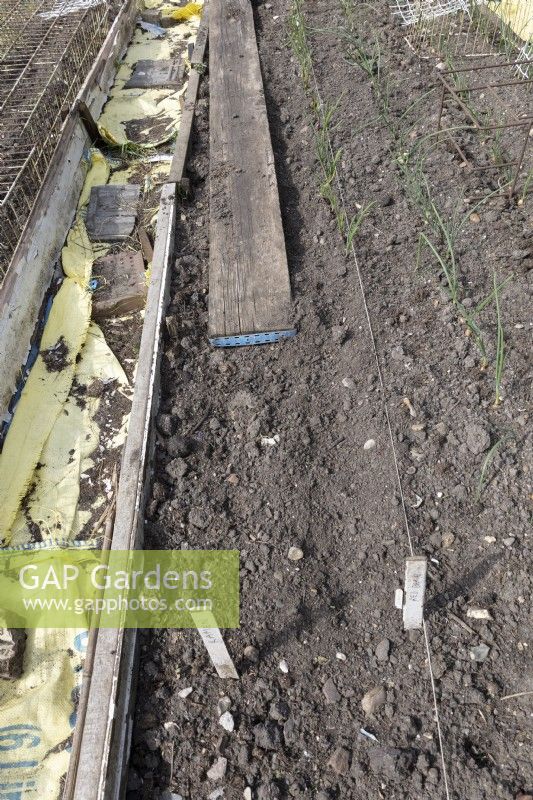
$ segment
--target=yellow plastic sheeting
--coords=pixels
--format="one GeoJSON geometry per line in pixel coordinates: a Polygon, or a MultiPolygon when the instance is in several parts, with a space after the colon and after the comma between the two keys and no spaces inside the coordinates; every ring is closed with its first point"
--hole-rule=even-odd
{"type": "Polygon", "coordinates": [[[489,5],[514,31],[519,37],[526,41],[533,39],[533,0],[502,0],[496,8],[491,1],[489,5]]]}
{"type": "Polygon", "coordinates": [[[74,279],[66,278],[54,300],[41,342],[41,349],[23,390],[0,457],[0,539],[3,545],[9,544],[9,533],[22,500],[27,491],[44,445],[68,397],[74,375],[76,358],[86,338],[91,312],[90,292],[74,279]]]}
{"type": "Polygon", "coordinates": [[[92,148],[90,155],[90,167],[84,183],[78,204],[78,209],[82,209],[89,201],[91,190],[94,186],[106,184],[108,180],[110,171],[109,165],[106,159],[98,149],[92,148]]]}
{"type": "Polygon", "coordinates": [[[92,264],[99,256],[109,249],[109,245],[93,245],[88,236],[83,220],[78,216],[68,234],[66,244],[63,248],[61,258],[63,271],[67,277],[72,279],[82,287],[87,288],[91,278],[92,264]]]}
{"type": "Polygon", "coordinates": [[[189,2],[184,7],[176,8],[166,6],[161,9],[161,12],[163,16],[167,17],[179,22],[188,20],[196,16],[200,16],[202,12],[202,3],[189,2]]]}
{"type": "Polygon", "coordinates": [[[140,146],[156,147],[168,141],[176,134],[181,114],[180,96],[184,93],[183,89],[178,92],[166,89],[132,90],[120,90],[111,96],[98,123],[100,133],[113,144],[125,145],[132,142],[140,146]],[[134,138],[126,133],[125,123],[139,121],[139,129],[134,138]]]}
{"type": "MultiPolygon", "coordinates": [[[[187,44],[192,41],[198,28],[202,5],[198,3],[190,3],[185,7],[177,11],[183,12],[189,7],[188,14],[180,25],[165,30],[165,37],[157,37],[152,33],[138,29],[119,69],[110,96],[98,121],[98,126],[101,134],[109,143],[115,146],[132,143],[142,147],[155,147],[164,144],[174,137],[178,131],[185,85],[178,92],[171,89],[125,89],[125,84],[132,74],[135,64],[141,60],[157,60],[174,58],[179,52],[185,62],[187,55],[187,44]],[[126,125],[135,121],[135,132],[126,133],[126,125]]],[[[169,8],[173,14],[176,9],[169,8]]]]}
{"type": "Polygon", "coordinates": [[[117,359],[107,345],[102,332],[95,323],[91,323],[74,375],[77,393],[70,395],[50,434],[39,459],[40,467],[35,476],[34,487],[12,528],[11,546],[19,546],[31,540],[32,529],[37,525],[44,541],[74,538],[91,518],[92,512],[104,502],[101,493],[97,492],[97,499],[91,508],[80,511],[78,507],[81,476],[94,466],[91,456],[100,443],[108,453],[122,444],[124,437],[124,420],[121,426],[103,441],[96,417],[100,406],[100,398],[82,389],[91,387],[96,380],[106,384],[113,382],[113,391],[122,391],[129,396],[128,380],[117,359]],[[79,402],[80,393],[84,402],[79,402]]]}
{"type": "MultiPolygon", "coordinates": [[[[91,317],[91,296],[88,286],[91,276],[92,265],[96,258],[108,251],[109,245],[93,245],[89,240],[82,218],[78,215],[68,235],[66,244],[62,251],[62,266],[66,277],[55,298],[42,336],[41,349],[23,390],[0,457],[0,543],[5,546],[11,542],[10,532],[21,503],[29,488],[43,448],[67,400],[75,373],[77,357],[85,341],[91,317]]],[[[82,193],[109,169],[104,170],[99,158],[95,158],[87,176],[82,193]]]]}
{"type": "Polygon", "coordinates": [[[148,31],[137,28],[130,45],[119,68],[115,77],[114,89],[122,88],[132,75],[134,65],[141,60],[168,60],[177,57],[181,52],[184,59],[186,54],[186,45],[196,32],[198,27],[198,21],[193,18],[191,22],[181,24],[165,30],[165,36],[161,37],[148,31]]]}
{"type": "Polygon", "coordinates": [[[87,631],[41,629],[28,631],[23,677],[15,681],[0,681],[0,782],[2,786],[2,797],[29,800],[55,800],[60,797],[61,777],[68,769],[72,733],[75,723],[75,701],[81,681],[83,658],[86,649],[87,631]]]}
{"type": "Polygon", "coordinates": [[[164,182],[170,171],[171,161],[149,162],[140,160],[134,162],[127,168],[114,171],[111,175],[109,180],[109,184],[122,184],[132,182],[140,185],[141,181],[144,185],[144,193],[148,192],[153,189],[155,184],[164,182]]]}
{"type": "Polygon", "coordinates": [[[179,27],[166,29],[164,37],[159,37],[150,32],[137,28],[135,32],[131,43],[118,70],[115,80],[116,84],[129,79],[133,67],[139,60],[166,60],[171,59],[179,48],[179,44],[194,32],[194,26],[179,27]]]}

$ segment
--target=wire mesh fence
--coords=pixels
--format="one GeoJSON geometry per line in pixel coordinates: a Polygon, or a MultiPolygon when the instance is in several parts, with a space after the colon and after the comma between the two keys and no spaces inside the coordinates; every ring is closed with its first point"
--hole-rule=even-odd
{"type": "Polygon", "coordinates": [[[491,51],[495,47],[505,53],[508,58],[518,55],[525,42],[529,47],[533,41],[533,0],[393,0],[391,7],[392,12],[408,30],[409,38],[415,47],[428,44],[435,49],[446,53],[451,50],[455,53],[462,53],[475,56],[482,54],[483,50],[491,51]]]}
{"type": "Polygon", "coordinates": [[[533,130],[533,0],[394,0],[391,10],[405,28],[408,42],[419,55],[434,57],[438,68],[437,77],[442,85],[439,119],[439,139],[448,139],[466,168],[486,174],[488,183],[495,180],[513,196],[531,181],[531,158],[530,154],[533,130]]]}
{"type": "Polygon", "coordinates": [[[109,29],[107,0],[2,0],[0,7],[0,285],[4,278],[14,251],[23,232],[59,140],[62,126],[109,29]]]}

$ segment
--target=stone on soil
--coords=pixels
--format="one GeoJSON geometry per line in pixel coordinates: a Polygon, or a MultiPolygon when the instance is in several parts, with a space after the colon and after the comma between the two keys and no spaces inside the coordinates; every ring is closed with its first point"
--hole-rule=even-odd
{"type": "Polygon", "coordinates": [[[390,649],[390,641],[385,638],[378,644],[375,651],[376,659],[381,662],[385,662],[388,660],[390,649]]]}
{"type": "Polygon", "coordinates": [[[245,647],[243,655],[249,662],[253,663],[257,663],[259,656],[259,652],[257,648],[251,645],[245,647]]]}
{"type": "Polygon", "coordinates": [[[322,688],[322,690],[328,704],[333,704],[338,702],[342,698],[336,687],[331,677],[325,683],[322,688]]]}
{"type": "Polygon", "coordinates": [[[479,455],[489,448],[491,443],[489,434],[483,426],[473,423],[466,426],[465,439],[468,448],[474,455],[479,455]]]}
{"type": "Polygon", "coordinates": [[[232,715],[227,711],[220,716],[219,720],[219,724],[227,731],[231,733],[234,729],[234,719],[232,715]]]}
{"type": "Polygon", "coordinates": [[[219,757],[213,764],[211,768],[207,772],[207,776],[211,781],[215,781],[222,780],[226,774],[227,766],[227,759],[223,757],[219,757]]]}
{"type": "Polygon", "coordinates": [[[374,714],[379,708],[385,704],[386,698],[385,689],[381,686],[372,689],[367,692],[362,699],[361,705],[365,714],[370,715],[374,714]]]}
{"type": "Polygon", "coordinates": [[[255,742],[257,746],[265,750],[277,750],[281,742],[281,738],[280,731],[277,725],[273,722],[268,721],[268,722],[255,725],[253,729],[254,733],[255,742]]]}
{"type": "Polygon", "coordinates": [[[302,559],[304,555],[302,550],[298,547],[294,546],[290,546],[288,553],[289,560],[293,561],[297,561],[302,559]]]}
{"type": "Polygon", "coordinates": [[[376,747],[369,750],[369,763],[370,769],[374,774],[391,779],[403,777],[412,768],[414,761],[414,753],[410,750],[387,747],[376,747]]]}
{"type": "Polygon", "coordinates": [[[189,514],[189,523],[195,527],[201,529],[206,529],[209,525],[211,520],[211,516],[205,511],[201,509],[192,509],[189,514]]]}
{"type": "Polygon", "coordinates": [[[179,480],[181,478],[186,474],[188,470],[188,466],[186,462],[183,458],[175,458],[170,461],[166,468],[167,473],[175,480],[179,480]]]}
{"type": "Polygon", "coordinates": [[[350,768],[351,754],[345,747],[337,747],[328,761],[328,766],[338,775],[342,776],[347,774],[350,768]]]}

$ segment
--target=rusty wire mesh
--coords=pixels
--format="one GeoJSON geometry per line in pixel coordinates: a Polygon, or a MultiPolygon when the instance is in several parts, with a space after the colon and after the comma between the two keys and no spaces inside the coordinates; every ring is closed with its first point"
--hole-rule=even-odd
{"type": "Polygon", "coordinates": [[[58,142],[62,126],[109,29],[107,0],[3,0],[0,4],[0,286],[3,281],[14,251],[25,227],[58,142]]]}
{"type": "Polygon", "coordinates": [[[518,55],[525,42],[530,47],[533,40],[533,0],[390,0],[391,11],[407,29],[409,38],[416,49],[429,46],[445,55],[462,53],[471,56],[493,53],[494,48],[505,53],[508,60],[518,55]]]}
{"type": "Polygon", "coordinates": [[[531,147],[533,128],[533,0],[392,0],[391,11],[406,29],[409,44],[421,57],[434,57],[438,64],[437,76],[442,85],[439,119],[439,132],[443,116],[448,118],[443,131],[467,168],[487,174],[487,181],[506,187],[511,196],[531,183],[531,147]]]}

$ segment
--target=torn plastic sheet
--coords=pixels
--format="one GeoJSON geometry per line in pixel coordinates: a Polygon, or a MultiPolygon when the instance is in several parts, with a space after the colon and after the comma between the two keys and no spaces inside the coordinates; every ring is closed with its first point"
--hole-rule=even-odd
{"type": "MultiPolygon", "coordinates": [[[[142,60],[166,60],[180,58],[186,61],[188,44],[193,40],[199,24],[198,10],[191,19],[166,30],[165,37],[137,28],[132,41],[120,66],[108,101],[97,123],[101,134],[112,145],[117,146],[132,143],[138,146],[151,148],[159,146],[169,141],[176,135],[179,125],[183,100],[186,89],[186,83],[177,91],[170,89],[125,89],[124,85],[131,77],[135,64],[142,60]]],[[[191,4],[196,8],[201,8],[200,4],[191,4]]]]}
{"type": "MultiPolygon", "coordinates": [[[[91,323],[86,340],[79,357],[74,376],[75,391],[71,392],[54,426],[39,458],[40,467],[35,476],[32,490],[25,499],[24,506],[19,512],[11,531],[10,546],[18,546],[37,537],[43,541],[73,538],[83,531],[86,525],[104,503],[105,491],[97,492],[91,508],[79,510],[81,474],[86,474],[94,465],[92,457],[100,444],[107,453],[121,446],[124,441],[127,416],[103,438],[97,418],[100,405],[100,395],[92,393],[92,387],[100,385],[112,401],[117,391],[129,398],[130,394],[127,378],[117,359],[107,345],[101,330],[95,323],[91,323]]],[[[91,536],[99,532],[92,531],[91,536]]]]}
{"type": "Polygon", "coordinates": [[[166,32],[164,28],[163,28],[158,25],[141,20],[139,23],[141,29],[150,33],[154,35],[158,38],[163,38],[166,32]]]}
{"type": "MultiPolygon", "coordinates": [[[[65,280],[54,298],[40,345],[40,350],[21,397],[0,458],[0,538],[3,544],[21,548],[63,547],[80,544],[74,540],[82,534],[88,547],[101,530],[92,520],[105,521],[100,509],[113,486],[97,486],[92,501],[80,508],[80,486],[84,475],[95,466],[97,452],[116,453],[125,439],[128,412],[111,419],[100,420],[103,388],[111,402],[121,393],[127,401],[120,406],[129,409],[130,391],[126,376],[97,325],[91,322],[91,295],[88,289],[95,257],[110,248],[90,244],[81,214],[91,186],[108,179],[109,169],[100,153],[94,151],[80,200],[80,209],[61,254],[65,280]]],[[[0,683],[0,749],[2,753],[1,796],[34,800],[54,800],[61,795],[62,779],[68,769],[88,633],[86,629],[70,630],[28,630],[22,678],[0,683]]],[[[87,624],[82,615],[80,625],[87,624]]]]}
{"type": "Polygon", "coordinates": [[[184,94],[184,89],[177,92],[166,89],[129,89],[112,95],[98,123],[101,134],[112,144],[125,145],[129,143],[147,147],[155,147],[165,143],[174,137],[177,131],[181,114],[180,97],[184,94]]]}
{"type": "MultiPolygon", "coordinates": [[[[42,316],[33,339],[27,360],[21,371],[21,378],[18,384],[17,390],[9,405],[9,412],[4,419],[0,432],[0,449],[1,449],[26,382],[39,353],[39,346],[42,332],[47,322],[55,294],[56,284],[56,278],[46,301],[43,305],[42,316]]],[[[78,205],[79,211],[87,204],[92,186],[107,182],[110,169],[107,161],[99,150],[94,148],[89,151],[88,158],[88,170],[78,205]]],[[[80,257],[83,253],[85,237],[81,229],[76,232],[70,231],[69,235],[73,249],[80,249],[80,257]],[[75,242],[76,237],[79,237],[79,241],[75,242]]],[[[98,258],[109,250],[107,246],[93,245],[94,258],[98,258]]],[[[86,278],[85,266],[81,270],[80,278],[83,286],[86,278]]],[[[63,249],[63,258],[65,258],[65,249],[63,249]]],[[[75,258],[74,251],[71,258],[75,258]]],[[[75,277],[73,272],[70,277],[75,277]]]]}
{"type": "Polygon", "coordinates": [[[27,491],[44,445],[66,401],[72,385],[76,358],[86,337],[89,325],[91,302],[89,291],[72,278],[66,278],[55,297],[41,342],[41,349],[23,390],[0,457],[0,539],[4,546],[9,543],[9,533],[23,498],[27,491]]]}

